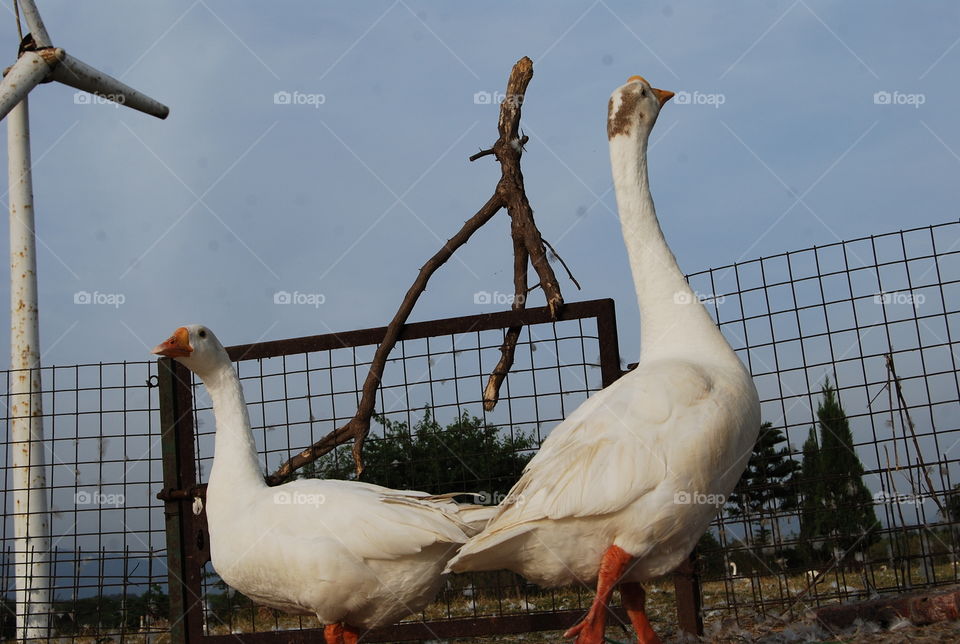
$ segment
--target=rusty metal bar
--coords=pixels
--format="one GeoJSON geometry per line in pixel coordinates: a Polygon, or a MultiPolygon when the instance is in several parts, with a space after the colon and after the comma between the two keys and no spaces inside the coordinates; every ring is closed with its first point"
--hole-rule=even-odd
{"type": "MultiPolygon", "coordinates": [[[[379,343],[385,335],[386,327],[365,329],[226,347],[232,361],[240,361],[375,344],[379,343]]],[[[507,311],[405,324],[399,335],[399,341],[417,339],[448,334],[465,333],[504,328],[517,325],[532,325],[553,322],[548,306],[518,311],[507,311]]],[[[599,299],[566,304],[556,321],[564,321],[595,317],[599,318],[613,308],[613,299],[599,299]]],[[[615,332],[615,320],[606,330],[615,332]]],[[[615,361],[619,370],[619,355],[615,361]]]]}
{"type": "MultiPolygon", "coordinates": [[[[206,526],[205,517],[194,517],[191,498],[186,497],[165,501],[165,508],[171,631],[171,641],[185,644],[198,641],[203,635],[201,568],[205,562],[204,553],[206,526]]],[[[189,488],[196,485],[196,476],[193,432],[192,393],[190,387],[190,373],[185,367],[170,359],[160,359],[158,366],[158,377],[164,484],[166,490],[189,488]]]]}
{"type": "Polygon", "coordinates": [[[703,636],[703,625],[701,605],[701,593],[699,573],[696,564],[696,554],[695,552],[673,572],[677,608],[678,626],[682,631],[697,636],[703,636]]]}
{"type": "Polygon", "coordinates": [[[597,333],[600,352],[600,363],[602,383],[603,387],[607,387],[623,375],[620,365],[620,356],[616,317],[615,304],[613,299],[589,301],[596,313],[597,325],[597,333]]]}

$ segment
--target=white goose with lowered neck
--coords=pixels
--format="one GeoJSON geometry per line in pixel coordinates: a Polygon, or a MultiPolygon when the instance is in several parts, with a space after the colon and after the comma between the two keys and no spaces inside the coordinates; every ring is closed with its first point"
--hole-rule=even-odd
{"type": "Polygon", "coordinates": [[[465,544],[447,567],[454,572],[507,568],[542,586],[596,583],[597,595],[585,619],[567,632],[581,644],[602,644],[608,604],[617,586],[640,643],[659,642],[646,616],[642,582],[673,571],[689,554],[717,511],[716,502],[731,492],[746,465],[760,426],[759,402],[753,380],[684,279],[657,221],[647,175],[647,140],[662,106],[674,94],[651,87],[644,79],[635,76],[611,95],[608,113],[608,135],[617,201],[641,316],[641,356],[636,368],[587,400],[550,433],[485,529],[465,544]]]}
{"type": "Polygon", "coordinates": [[[203,325],[182,326],[152,352],[179,360],[202,380],[210,395],[216,420],[215,453],[207,489],[206,507],[212,565],[225,583],[261,604],[290,612],[315,614],[325,626],[326,644],[354,644],[366,629],[394,622],[427,606],[442,585],[444,567],[460,545],[485,524],[495,508],[459,505],[447,499],[412,491],[398,491],[355,481],[303,479],[268,488],[261,472],[240,381],[227,353],[215,335],[203,325]]]}

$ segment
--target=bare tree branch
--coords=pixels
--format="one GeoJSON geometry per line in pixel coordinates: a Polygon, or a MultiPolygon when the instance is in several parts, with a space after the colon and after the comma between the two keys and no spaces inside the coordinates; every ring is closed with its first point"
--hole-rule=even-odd
{"type": "MultiPolygon", "coordinates": [[[[527,137],[519,135],[519,122],[522,102],[533,73],[531,59],[524,57],[514,65],[507,86],[506,96],[501,106],[498,124],[499,138],[492,148],[473,155],[470,160],[493,154],[501,164],[502,176],[493,195],[481,209],[432,257],[422,266],[416,279],[407,292],[397,312],[388,326],[384,339],[378,347],[365,380],[358,410],[352,419],[290,459],[267,477],[268,484],[275,485],[287,480],[296,470],[352,439],[354,443],[352,451],[358,476],[363,470],[362,448],[369,429],[376,398],[387,359],[396,342],[403,327],[433,273],[449,259],[458,248],[467,242],[473,233],[489,221],[501,208],[506,207],[511,217],[511,231],[514,244],[515,291],[514,309],[524,308],[526,299],[527,260],[532,263],[539,276],[553,317],[557,316],[563,303],[557,281],[547,259],[542,238],[533,221],[532,212],[524,191],[519,162],[527,137]]],[[[512,344],[504,344],[501,361],[491,378],[499,378],[493,389],[495,394],[513,361],[513,352],[520,329],[508,331],[508,338],[513,337],[512,344]]]]}

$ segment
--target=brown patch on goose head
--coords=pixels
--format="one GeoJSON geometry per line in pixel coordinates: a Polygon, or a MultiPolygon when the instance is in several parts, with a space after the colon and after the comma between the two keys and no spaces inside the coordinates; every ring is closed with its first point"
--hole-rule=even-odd
{"type": "Polygon", "coordinates": [[[612,96],[608,104],[608,121],[607,125],[608,139],[621,134],[628,135],[635,119],[634,114],[636,111],[641,97],[640,90],[643,89],[641,85],[638,89],[634,88],[626,89],[620,93],[621,101],[614,114],[614,99],[612,96]]]}

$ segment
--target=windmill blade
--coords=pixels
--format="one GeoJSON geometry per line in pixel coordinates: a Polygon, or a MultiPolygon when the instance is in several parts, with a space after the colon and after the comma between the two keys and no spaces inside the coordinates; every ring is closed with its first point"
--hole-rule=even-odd
{"type": "Polygon", "coordinates": [[[58,61],[58,56],[65,53],[58,49],[46,49],[40,52],[25,52],[7,72],[0,84],[0,119],[5,117],[34,87],[48,77],[58,61]]]}
{"type": "Polygon", "coordinates": [[[50,75],[52,79],[75,88],[88,92],[164,120],[170,112],[168,107],[112,77],[63,52],[59,58],[60,64],[55,67],[50,75]]]}
{"type": "Polygon", "coordinates": [[[33,0],[19,0],[19,6],[24,16],[30,33],[38,48],[51,47],[52,43],[35,4],[33,0]]]}

